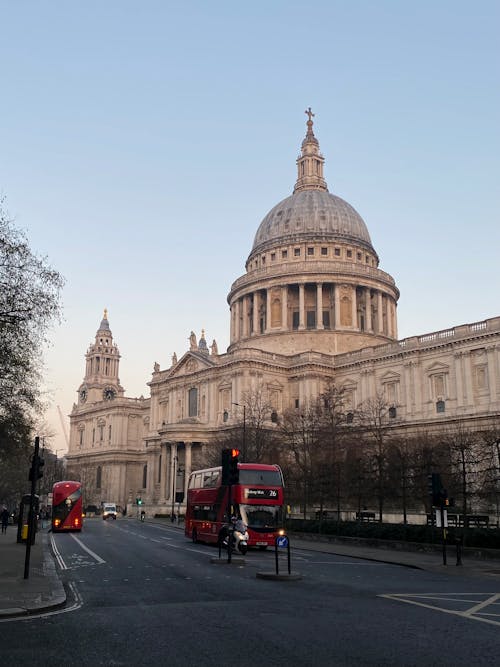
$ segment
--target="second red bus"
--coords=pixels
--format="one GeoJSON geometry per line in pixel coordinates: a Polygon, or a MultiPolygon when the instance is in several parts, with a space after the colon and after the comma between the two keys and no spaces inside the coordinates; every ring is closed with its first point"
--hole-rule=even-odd
{"type": "Polygon", "coordinates": [[[52,511],[52,532],[71,531],[81,531],[82,527],[83,519],[82,492],[81,483],[77,481],[62,481],[54,484],[53,488],[52,511]]]}

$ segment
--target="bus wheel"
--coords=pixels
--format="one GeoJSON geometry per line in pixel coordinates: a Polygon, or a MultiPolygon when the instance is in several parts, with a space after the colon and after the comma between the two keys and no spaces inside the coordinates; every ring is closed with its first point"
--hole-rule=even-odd
{"type": "Polygon", "coordinates": [[[193,543],[197,543],[198,541],[196,529],[193,529],[192,532],[192,541],[193,543]]]}

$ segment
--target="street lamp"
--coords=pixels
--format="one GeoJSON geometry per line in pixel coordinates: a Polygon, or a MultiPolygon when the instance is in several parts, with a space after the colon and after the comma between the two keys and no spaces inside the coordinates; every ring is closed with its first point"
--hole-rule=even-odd
{"type": "Polygon", "coordinates": [[[242,452],[242,456],[243,460],[245,460],[246,450],[246,405],[244,404],[242,405],[236,402],[232,402],[232,405],[243,408],[243,435],[242,452]]]}
{"type": "Polygon", "coordinates": [[[179,457],[175,456],[173,458],[172,482],[172,501],[171,518],[172,523],[175,517],[175,503],[176,481],[176,470],[178,458],[179,457]]]}

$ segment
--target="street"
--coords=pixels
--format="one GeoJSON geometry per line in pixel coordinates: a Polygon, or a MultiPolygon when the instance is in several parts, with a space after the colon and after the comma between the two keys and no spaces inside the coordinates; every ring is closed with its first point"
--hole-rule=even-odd
{"type": "MultiPolygon", "coordinates": [[[[0,650],[1,663],[12,665],[167,665],[171,666],[252,665],[399,665],[479,666],[496,664],[500,650],[500,588],[496,580],[466,578],[315,552],[292,546],[292,571],[302,575],[298,581],[276,581],[257,578],[257,572],[274,572],[274,551],[250,551],[242,564],[215,564],[210,561],[219,555],[214,546],[191,543],[177,527],[128,519],[106,522],[97,518],[86,520],[83,532],[52,535],[57,565],[68,591],[68,603],[65,609],[29,619],[6,622],[2,628],[5,639],[0,650]]],[[[282,571],[286,572],[286,559],[280,560],[282,571]]]]}

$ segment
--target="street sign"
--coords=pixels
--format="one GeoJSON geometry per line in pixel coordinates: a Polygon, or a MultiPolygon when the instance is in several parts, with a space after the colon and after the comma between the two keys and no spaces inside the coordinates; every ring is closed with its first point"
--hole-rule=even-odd
{"type": "Polygon", "coordinates": [[[277,546],[280,547],[287,547],[288,545],[288,538],[285,536],[281,536],[277,538],[277,546]]]}

